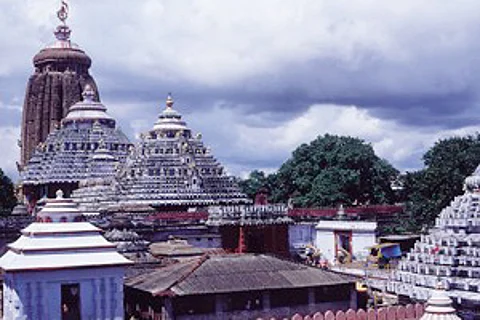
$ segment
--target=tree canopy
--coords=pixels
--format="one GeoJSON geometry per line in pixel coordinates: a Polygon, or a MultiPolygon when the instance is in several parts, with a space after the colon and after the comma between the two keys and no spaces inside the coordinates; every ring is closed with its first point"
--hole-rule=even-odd
{"type": "Polygon", "coordinates": [[[10,214],[12,209],[16,205],[17,201],[15,197],[14,186],[12,182],[4,173],[2,169],[0,169],[0,214],[3,215],[10,214]]]}
{"type": "Polygon", "coordinates": [[[334,206],[340,203],[348,205],[366,203],[390,203],[396,200],[405,202],[408,219],[403,220],[402,229],[418,231],[423,227],[432,226],[437,216],[455,197],[463,193],[464,179],[473,173],[480,163],[480,134],[461,137],[455,137],[439,140],[423,156],[424,168],[401,175],[403,189],[399,195],[391,190],[391,182],[399,173],[388,162],[376,156],[371,146],[358,138],[330,135],[318,137],[308,144],[303,144],[297,148],[276,173],[268,175],[260,171],[253,171],[249,178],[242,182],[243,190],[252,198],[258,188],[265,187],[271,190],[271,200],[277,202],[286,202],[291,198],[296,205],[304,207],[334,206]]]}
{"type": "Polygon", "coordinates": [[[442,209],[449,205],[453,198],[463,193],[463,187],[464,179],[473,173],[475,169],[480,163],[480,135],[460,137],[454,137],[440,140],[430,149],[424,154],[423,159],[425,167],[421,170],[409,173],[404,176],[404,190],[407,211],[410,215],[410,229],[417,229],[422,226],[431,226],[442,209]]]}
{"type": "Polygon", "coordinates": [[[285,162],[276,173],[266,176],[263,172],[257,171],[252,172],[247,180],[242,183],[243,189],[250,196],[261,187],[267,187],[271,192],[271,200],[277,202],[286,202],[291,198],[294,204],[303,207],[334,206],[340,203],[350,205],[355,203],[364,204],[389,203],[394,201],[395,196],[390,186],[390,181],[399,173],[388,162],[376,156],[372,147],[360,139],[351,137],[331,135],[317,136],[317,138],[308,144],[302,144],[292,153],[292,157],[285,162]]]}

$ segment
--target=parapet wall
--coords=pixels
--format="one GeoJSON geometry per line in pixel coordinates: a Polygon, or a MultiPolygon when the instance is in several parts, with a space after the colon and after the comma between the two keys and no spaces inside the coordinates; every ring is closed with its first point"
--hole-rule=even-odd
{"type": "MultiPolygon", "coordinates": [[[[385,308],[362,310],[364,309],[354,310],[350,309],[345,312],[343,311],[338,311],[335,313],[332,311],[328,311],[324,313],[318,312],[312,315],[306,315],[296,314],[288,319],[295,320],[413,320],[417,320],[421,318],[424,312],[424,306],[421,304],[409,304],[405,306],[393,306],[385,308]]],[[[274,317],[264,317],[263,318],[259,318],[256,320],[278,320],[274,317]]]]}

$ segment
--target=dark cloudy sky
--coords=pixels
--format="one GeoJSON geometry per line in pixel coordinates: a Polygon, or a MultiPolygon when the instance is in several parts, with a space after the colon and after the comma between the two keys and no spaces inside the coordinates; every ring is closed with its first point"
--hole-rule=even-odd
{"type": "MultiPolygon", "coordinates": [[[[176,0],[70,0],[70,17],[68,23],[73,30],[72,40],[80,45],[94,61],[91,71],[99,86],[102,100],[131,139],[151,127],[163,106],[167,92],[173,92],[177,107],[195,132],[202,132],[205,141],[230,173],[242,175],[253,169],[275,170],[296,146],[326,132],[357,136],[371,143],[379,155],[401,170],[409,170],[421,167],[421,156],[438,138],[477,132],[479,120],[480,1],[374,0],[285,1],[279,0],[206,0],[198,1],[176,0]]],[[[60,0],[0,0],[0,167],[13,176],[19,152],[16,142],[19,137],[21,110],[26,82],[33,69],[31,59],[43,46],[53,41],[52,31],[57,24],[55,13],[60,0]]]]}

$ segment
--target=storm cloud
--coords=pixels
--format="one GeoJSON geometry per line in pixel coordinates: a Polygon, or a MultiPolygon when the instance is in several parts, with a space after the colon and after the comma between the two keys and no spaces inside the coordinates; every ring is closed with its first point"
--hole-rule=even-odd
{"type": "MultiPolygon", "coordinates": [[[[242,175],[253,169],[275,170],[296,146],[327,132],[357,136],[372,144],[377,152],[403,171],[421,167],[421,155],[437,138],[476,132],[479,119],[479,58],[480,41],[476,34],[480,27],[480,3],[476,1],[397,1],[363,0],[354,2],[345,0],[315,1],[226,1],[94,0],[71,1],[69,24],[73,31],[72,40],[80,45],[94,61],[91,71],[99,86],[102,100],[131,139],[152,126],[168,92],[173,92],[177,108],[195,131],[202,132],[206,143],[232,173],[242,175]]],[[[14,155],[19,153],[16,143],[26,81],[32,70],[31,59],[36,52],[53,40],[52,31],[57,24],[55,14],[59,0],[0,0],[0,129],[8,133],[1,144],[12,151],[0,161],[0,167],[14,175],[14,155]]]]}

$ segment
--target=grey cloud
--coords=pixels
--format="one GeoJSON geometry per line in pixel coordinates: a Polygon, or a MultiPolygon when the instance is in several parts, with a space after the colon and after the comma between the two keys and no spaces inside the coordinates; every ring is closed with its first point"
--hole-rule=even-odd
{"type": "MultiPolygon", "coordinates": [[[[476,124],[478,120],[479,88],[478,56],[480,41],[473,31],[480,27],[480,3],[468,0],[461,4],[409,1],[394,4],[383,1],[364,3],[318,1],[278,2],[262,1],[235,3],[212,1],[181,3],[177,1],[89,1],[71,2],[71,17],[72,37],[93,59],[92,72],[98,83],[103,101],[131,138],[136,133],[131,121],[143,121],[147,128],[154,122],[168,92],[172,90],[179,109],[196,130],[205,132],[205,137],[216,153],[227,162],[240,166],[277,167],[287,152],[267,156],[240,154],[229,149],[229,140],[239,138],[229,132],[215,132],[218,128],[202,122],[202,114],[215,112],[214,105],[232,111],[245,126],[253,128],[275,128],[305,113],[311,104],[328,103],[340,105],[354,105],[368,110],[371,115],[403,124],[420,131],[425,128],[454,129],[476,124]],[[267,14],[275,6],[276,15],[267,14]]],[[[51,32],[56,24],[54,14],[58,1],[50,0],[35,3],[7,0],[0,4],[0,28],[10,32],[0,32],[0,47],[4,59],[0,63],[0,100],[8,103],[23,96],[26,82],[32,70],[31,57],[44,45],[54,39],[51,32]]],[[[19,115],[9,111],[5,114],[6,118],[0,121],[0,126],[19,123],[19,115]]],[[[422,151],[417,152],[400,164],[405,167],[415,166],[422,151]]],[[[221,116],[212,114],[213,121],[222,121],[221,116]]]]}

